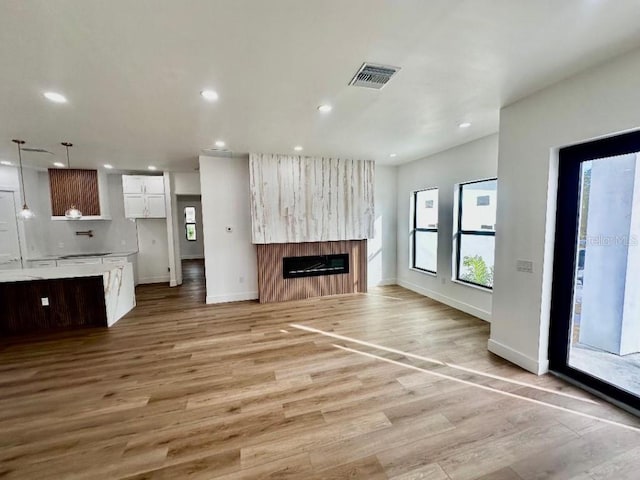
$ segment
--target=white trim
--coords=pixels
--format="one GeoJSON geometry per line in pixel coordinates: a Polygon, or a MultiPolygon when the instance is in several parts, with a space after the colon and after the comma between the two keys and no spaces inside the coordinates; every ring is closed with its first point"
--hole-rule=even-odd
{"type": "Polygon", "coordinates": [[[206,295],[206,304],[212,304],[223,303],[240,301],[255,300],[259,299],[259,295],[257,291],[252,292],[244,292],[231,294],[221,295],[206,295]]]}
{"type": "Polygon", "coordinates": [[[488,350],[493,353],[519,366],[528,371],[537,375],[541,375],[547,373],[549,369],[549,363],[548,359],[545,359],[541,362],[492,339],[489,339],[488,344],[488,350]]]}
{"type": "Polygon", "coordinates": [[[411,271],[414,271],[422,274],[425,275],[433,277],[437,277],[438,275],[436,271],[436,273],[413,267],[409,267],[410,272],[411,271]]]}
{"type": "Polygon", "coordinates": [[[375,283],[369,284],[368,283],[368,287],[388,286],[393,285],[397,285],[397,279],[395,278],[390,278],[388,279],[383,279],[375,283]]]}
{"type": "Polygon", "coordinates": [[[139,278],[138,283],[139,284],[165,283],[170,281],[170,277],[169,273],[159,276],[155,276],[139,278]]]}
{"type": "Polygon", "coordinates": [[[493,293],[493,289],[479,285],[468,282],[462,281],[455,278],[451,278],[451,282],[457,284],[472,288],[474,288],[485,292],[491,294],[493,293]]]}
{"type": "Polygon", "coordinates": [[[397,284],[403,287],[430,298],[469,314],[486,321],[490,323],[492,315],[491,312],[483,310],[469,304],[441,294],[418,285],[400,279],[397,284]]]}

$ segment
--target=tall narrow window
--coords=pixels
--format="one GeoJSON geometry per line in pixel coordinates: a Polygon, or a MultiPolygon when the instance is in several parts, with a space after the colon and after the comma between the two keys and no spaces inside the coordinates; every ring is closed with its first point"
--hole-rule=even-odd
{"type": "Polygon", "coordinates": [[[488,288],[493,288],[494,258],[497,188],[497,179],[492,179],[462,184],[459,185],[458,196],[457,235],[456,278],[460,281],[488,288]]]}
{"type": "Polygon", "coordinates": [[[191,206],[184,208],[185,224],[185,233],[187,241],[197,241],[196,224],[196,208],[191,206]]]}
{"type": "Polygon", "coordinates": [[[413,197],[412,253],[412,267],[416,269],[432,273],[437,273],[438,218],[438,188],[433,188],[414,192],[413,197]]]}

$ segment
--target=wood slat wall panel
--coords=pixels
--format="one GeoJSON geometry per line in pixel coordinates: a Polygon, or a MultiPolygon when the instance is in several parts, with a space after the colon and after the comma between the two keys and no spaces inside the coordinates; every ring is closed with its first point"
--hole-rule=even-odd
{"type": "Polygon", "coordinates": [[[259,296],[260,303],[268,303],[302,299],[319,296],[367,292],[367,240],[349,240],[345,241],[302,243],[268,244],[257,244],[259,296]],[[283,257],[337,254],[349,253],[349,274],[344,274],[298,278],[283,278],[283,257]]]}
{"type": "Polygon", "coordinates": [[[81,211],[84,216],[100,216],[100,211],[97,170],[75,169],[49,169],[49,175],[51,196],[52,216],[64,216],[66,209],[74,205],[81,211]]]}
{"type": "Polygon", "coordinates": [[[91,327],[107,327],[103,277],[99,277],[87,277],[0,283],[0,304],[2,308],[0,314],[0,335],[15,334],[57,329],[91,327]],[[41,298],[48,298],[49,306],[42,306],[41,298]]]}

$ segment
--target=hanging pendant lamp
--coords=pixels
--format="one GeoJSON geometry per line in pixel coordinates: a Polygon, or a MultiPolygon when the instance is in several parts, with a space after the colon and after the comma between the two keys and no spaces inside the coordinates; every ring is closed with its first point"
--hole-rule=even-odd
{"type": "MultiPolygon", "coordinates": [[[[65,212],[65,218],[72,220],[78,220],[82,218],[82,212],[72,203],[69,208],[65,212]]],[[[68,142],[62,142],[61,144],[66,147],[67,161],[67,168],[70,169],[70,165],[69,148],[73,146],[73,144],[68,142]]]]}
{"type": "Polygon", "coordinates": [[[32,210],[30,210],[27,204],[26,197],[26,193],[24,185],[23,167],[22,163],[21,154],[21,149],[23,144],[25,144],[25,141],[16,139],[13,139],[12,142],[16,143],[18,147],[18,151],[20,171],[20,179],[22,188],[23,206],[21,211],[17,215],[18,219],[23,220],[27,220],[32,219],[35,215],[32,210]]]}

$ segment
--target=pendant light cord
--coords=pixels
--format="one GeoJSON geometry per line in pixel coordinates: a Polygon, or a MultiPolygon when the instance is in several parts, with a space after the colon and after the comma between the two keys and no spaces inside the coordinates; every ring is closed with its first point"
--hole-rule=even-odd
{"type": "Polygon", "coordinates": [[[25,143],[24,141],[20,140],[13,140],[13,142],[17,144],[18,148],[19,157],[20,173],[20,177],[22,189],[23,200],[23,204],[26,205],[27,203],[26,196],[26,192],[24,184],[23,166],[22,162],[21,153],[21,145],[25,143]]]}
{"type": "Polygon", "coordinates": [[[67,168],[70,169],[70,162],[69,151],[69,147],[73,146],[74,145],[68,142],[62,142],[62,145],[65,146],[66,150],[67,160],[67,168]]]}

